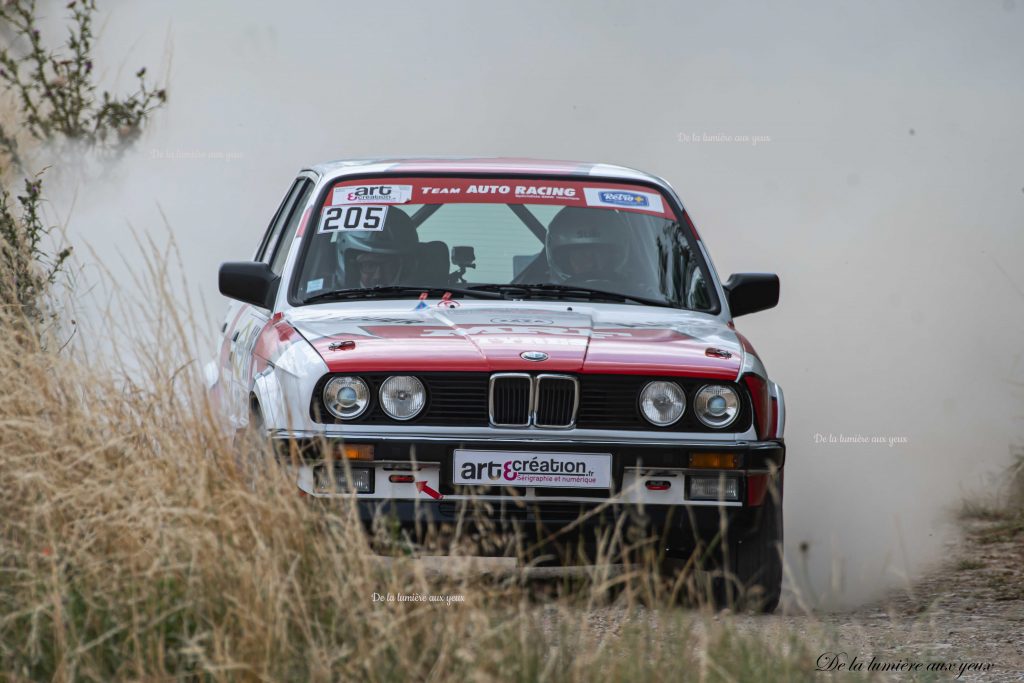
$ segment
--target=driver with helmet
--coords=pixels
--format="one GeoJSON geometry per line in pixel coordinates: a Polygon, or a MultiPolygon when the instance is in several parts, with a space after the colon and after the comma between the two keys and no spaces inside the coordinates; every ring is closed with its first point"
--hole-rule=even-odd
{"type": "Polygon", "coordinates": [[[565,207],[556,214],[549,225],[545,242],[545,250],[550,274],[559,281],[574,284],[583,284],[589,281],[616,282],[625,280],[625,274],[621,272],[628,259],[630,227],[625,218],[617,211],[579,207],[565,207]]]}
{"type": "Polygon", "coordinates": [[[378,231],[358,230],[340,231],[336,242],[338,264],[343,276],[343,286],[347,288],[388,286],[399,284],[403,276],[408,276],[413,267],[414,252],[419,240],[417,233],[409,216],[402,211],[394,208],[388,212],[383,229],[378,231]]]}

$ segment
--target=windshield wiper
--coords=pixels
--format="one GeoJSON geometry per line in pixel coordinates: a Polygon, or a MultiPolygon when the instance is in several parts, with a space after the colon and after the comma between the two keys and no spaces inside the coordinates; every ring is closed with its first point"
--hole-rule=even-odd
{"type": "Polygon", "coordinates": [[[486,292],[498,292],[504,295],[523,296],[527,297],[536,295],[563,298],[584,298],[590,300],[601,300],[619,302],[634,302],[652,306],[675,307],[672,302],[573,285],[546,283],[537,283],[533,284],[494,284],[476,285],[469,287],[470,290],[486,292]]]}
{"type": "Polygon", "coordinates": [[[333,290],[313,295],[303,300],[304,305],[321,301],[328,301],[365,298],[404,298],[410,296],[418,296],[425,293],[429,296],[442,296],[446,293],[456,296],[460,296],[485,299],[499,299],[503,297],[500,293],[448,287],[422,287],[399,285],[393,285],[333,290]]]}

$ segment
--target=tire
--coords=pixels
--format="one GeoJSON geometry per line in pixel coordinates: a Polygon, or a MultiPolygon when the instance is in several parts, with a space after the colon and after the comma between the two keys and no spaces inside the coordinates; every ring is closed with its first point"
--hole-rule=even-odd
{"type": "Polygon", "coordinates": [[[236,433],[234,443],[234,454],[236,471],[246,484],[250,490],[255,490],[257,478],[264,474],[268,463],[267,454],[267,441],[265,424],[259,404],[253,401],[247,426],[236,433]]]}
{"type": "Polygon", "coordinates": [[[782,495],[780,490],[778,495],[766,494],[763,505],[757,509],[752,528],[738,537],[728,539],[724,549],[721,566],[724,571],[715,580],[713,595],[716,608],[729,608],[753,611],[767,614],[773,612],[779,604],[783,571],[783,560],[782,556],[783,532],[782,495]]]}

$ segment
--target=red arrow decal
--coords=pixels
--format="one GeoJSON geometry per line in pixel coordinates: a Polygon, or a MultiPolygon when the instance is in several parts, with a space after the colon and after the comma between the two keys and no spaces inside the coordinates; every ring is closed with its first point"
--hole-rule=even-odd
{"type": "Polygon", "coordinates": [[[416,481],[415,485],[418,491],[425,493],[431,497],[438,500],[443,498],[443,495],[429,486],[427,481],[416,481]]]}

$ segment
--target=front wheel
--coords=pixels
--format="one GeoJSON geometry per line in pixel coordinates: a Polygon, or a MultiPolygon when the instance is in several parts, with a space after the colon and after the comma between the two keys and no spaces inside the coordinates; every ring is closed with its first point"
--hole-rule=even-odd
{"type": "Polygon", "coordinates": [[[713,595],[716,607],[745,609],[765,613],[772,613],[779,604],[783,571],[783,531],[782,496],[780,491],[766,494],[763,505],[757,510],[752,528],[736,537],[730,537],[724,545],[720,576],[716,577],[713,595]]]}
{"type": "Polygon", "coordinates": [[[264,419],[259,405],[254,401],[251,406],[247,425],[236,432],[232,445],[232,449],[236,473],[250,490],[255,490],[257,480],[267,474],[269,464],[273,462],[270,442],[268,438],[264,419]]]}

